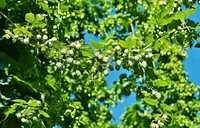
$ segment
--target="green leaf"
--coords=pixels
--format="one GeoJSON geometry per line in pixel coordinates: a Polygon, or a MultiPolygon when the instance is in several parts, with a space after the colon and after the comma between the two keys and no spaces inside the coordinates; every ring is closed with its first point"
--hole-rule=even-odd
{"type": "Polygon", "coordinates": [[[109,64],[108,68],[112,71],[114,70],[114,68],[112,64],[109,64]]]}
{"type": "Polygon", "coordinates": [[[90,58],[94,56],[94,50],[90,49],[85,49],[83,50],[82,51],[82,55],[86,57],[89,57],[90,58]]]}
{"type": "Polygon", "coordinates": [[[37,91],[32,85],[32,84],[19,78],[19,77],[15,75],[11,75],[13,79],[15,79],[17,81],[29,86],[34,92],[38,92],[37,91]]]}
{"type": "Polygon", "coordinates": [[[27,13],[25,16],[25,20],[30,23],[33,23],[35,21],[35,17],[33,13],[27,13]]]}
{"type": "Polygon", "coordinates": [[[75,108],[81,106],[81,102],[77,101],[75,101],[74,103],[73,101],[72,107],[75,108]]]}
{"type": "Polygon", "coordinates": [[[55,90],[57,90],[55,86],[54,86],[56,82],[55,78],[51,75],[48,75],[44,78],[46,79],[48,84],[55,90]]]}
{"type": "Polygon", "coordinates": [[[90,44],[91,44],[93,48],[98,49],[102,49],[103,47],[103,45],[99,43],[98,43],[94,40],[90,39],[90,44]]]}
{"type": "Polygon", "coordinates": [[[89,113],[86,111],[82,111],[82,114],[87,116],[89,113]]]}
{"type": "Polygon", "coordinates": [[[121,40],[117,43],[122,47],[125,48],[127,48],[127,45],[125,41],[121,40]]]}
{"type": "Polygon", "coordinates": [[[170,106],[164,103],[162,103],[163,110],[164,108],[165,110],[170,112],[171,111],[174,109],[170,106]]]}
{"type": "Polygon", "coordinates": [[[5,119],[3,120],[6,120],[10,114],[14,114],[12,113],[16,112],[16,108],[19,106],[17,104],[13,104],[12,106],[11,104],[11,107],[7,109],[3,112],[5,115],[5,119]]]}
{"type": "Polygon", "coordinates": [[[54,12],[49,8],[48,4],[45,4],[41,2],[39,2],[39,4],[43,9],[45,11],[49,13],[50,13],[54,12]]]}
{"type": "Polygon", "coordinates": [[[19,103],[23,104],[27,104],[27,101],[20,99],[16,99],[11,101],[19,103]]]}
{"type": "Polygon", "coordinates": [[[7,3],[6,4],[6,0],[0,0],[0,5],[1,9],[4,9],[5,8],[7,3]]]}
{"type": "Polygon", "coordinates": [[[174,20],[177,20],[188,17],[189,16],[197,10],[197,8],[193,9],[191,9],[182,11],[175,14],[171,17],[162,21],[161,25],[166,25],[170,23],[174,20]]]}
{"type": "Polygon", "coordinates": [[[40,103],[39,105],[38,100],[30,100],[28,103],[29,106],[35,107],[40,106],[40,103]]]}
{"type": "Polygon", "coordinates": [[[154,42],[155,41],[153,37],[153,35],[149,34],[151,35],[148,35],[145,39],[146,46],[147,46],[154,42]]]}
{"type": "Polygon", "coordinates": [[[130,49],[135,47],[136,45],[136,38],[131,36],[128,37],[124,40],[126,41],[121,40],[117,43],[122,47],[126,49],[129,49],[130,51],[130,49]]]}
{"type": "Polygon", "coordinates": [[[167,81],[164,81],[160,79],[155,80],[153,81],[157,84],[155,85],[162,86],[168,86],[169,85],[167,81]]]}
{"type": "Polygon", "coordinates": [[[161,44],[160,40],[158,41],[156,41],[153,47],[155,51],[156,50],[158,52],[161,46],[161,44]]]}
{"type": "Polygon", "coordinates": [[[191,9],[182,11],[177,13],[172,16],[173,19],[176,20],[183,18],[185,18],[189,16],[197,10],[197,8],[193,9],[191,9]]]}
{"type": "Polygon", "coordinates": [[[40,21],[35,21],[33,24],[34,27],[44,28],[46,25],[44,22],[40,21]]]}
{"type": "Polygon", "coordinates": [[[200,29],[200,24],[195,27],[196,29],[200,29]]]}
{"type": "Polygon", "coordinates": [[[38,110],[40,114],[47,118],[50,118],[49,114],[44,111],[40,109],[38,110]]]}
{"type": "Polygon", "coordinates": [[[42,21],[44,18],[42,15],[38,14],[37,14],[35,18],[35,21],[42,21]]]}
{"type": "Polygon", "coordinates": [[[154,106],[158,105],[160,103],[158,101],[151,98],[144,98],[144,101],[148,104],[154,106]]]}

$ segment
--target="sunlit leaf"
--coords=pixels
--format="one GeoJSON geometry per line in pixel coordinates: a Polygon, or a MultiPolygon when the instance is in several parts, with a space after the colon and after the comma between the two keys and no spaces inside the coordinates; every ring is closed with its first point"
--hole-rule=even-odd
{"type": "Polygon", "coordinates": [[[86,49],[82,50],[83,57],[84,56],[89,57],[89,58],[94,56],[94,50],[90,49],[86,49]]]}
{"type": "Polygon", "coordinates": [[[103,45],[99,43],[98,43],[94,40],[90,39],[90,44],[91,44],[93,48],[98,49],[102,49],[103,47],[103,45]]]}
{"type": "Polygon", "coordinates": [[[38,110],[40,114],[47,118],[50,118],[49,114],[44,111],[40,109],[38,110]]]}
{"type": "Polygon", "coordinates": [[[153,81],[155,82],[157,86],[168,86],[169,85],[168,82],[163,80],[158,79],[153,81]]]}
{"type": "Polygon", "coordinates": [[[19,82],[21,82],[26,85],[28,85],[34,92],[38,92],[37,91],[32,85],[32,84],[24,80],[23,80],[17,76],[15,75],[11,75],[13,79],[14,79],[19,82]]]}
{"type": "Polygon", "coordinates": [[[25,16],[25,20],[30,23],[33,23],[35,21],[35,17],[33,13],[27,13],[25,16]]]}
{"type": "Polygon", "coordinates": [[[162,103],[163,110],[164,108],[165,110],[170,112],[171,111],[174,109],[170,106],[164,103],[162,103]]]}
{"type": "Polygon", "coordinates": [[[43,22],[41,21],[35,21],[33,24],[33,26],[41,28],[43,28],[47,25],[43,22]]]}
{"type": "Polygon", "coordinates": [[[126,38],[125,41],[121,40],[117,43],[122,47],[126,49],[130,49],[135,47],[136,45],[136,39],[137,38],[133,37],[130,36],[126,38]]]}
{"type": "Polygon", "coordinates": [[[55,90],[57,90],[55,86],[56,81],[54,77],[52,75],[48,75],[44,78],[48,81],[47,82],[50,86],[51,87],[55,90]]]}
{"type": "Polygon", "coordinates": [[[50,13],[54,12],[49,8],[48,4],[45,4],[41,2],[39,2],[39,4],[42,8],[43,10],[49,13],[50,13]]]}
{"type": "Polygon", "coordinates": [[[158,101],[151,98],[144,98],[144,101],[148,104],[154,106],[158,105],[160,103],[158,101]]]}
{"type": "Polygon", "coordinates": [[[26,103],[28,102],[22,99],[16,99],[11,101],[24,104],[28,104],[26,103]]]}
{"type": "Polygon", "coordinates": [[[197,8],[193,9],[192,9],[181,11],[175,14],[171,17],[162,21],[161,25],[166,25],[170,23],[174,20],[176,20],[188,17],[189,16],[197,10],[197,8]]]}

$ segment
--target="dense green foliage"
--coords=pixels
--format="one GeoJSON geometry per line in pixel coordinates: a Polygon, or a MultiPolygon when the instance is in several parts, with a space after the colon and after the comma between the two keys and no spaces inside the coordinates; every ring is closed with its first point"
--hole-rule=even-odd
{"type": "Polygon", "coordinates": [[[149,127],[154,128],[174,128],[185,127],[192,128],[200,126],[200,117],[198,113],[200,110],[200,91],[198,86],[188,80],[186,72],[182,63],[187,56],[186,50],[193,47],[195,41],[199,36],[198,30],[199,24],[187,18],[195,12],[197,8],[194,0],[81,0],[0,0],[0,83],[0,124],[2,128],[23,127],[28,128],[51,127],[58,124],[64,128],[113,128],[117,127],[126,128],[132,127],[137,128],[149,127]],[[123,96],[128,96],[134,91],[137,96],[137,103],[129,107],[122,117],[123,124],[116,125],[111,123],[112,115],[108,107],[117,105],[117,102],[123,100],[123,96]],[[112,87],[108,88],[105,78],[114,69],[118,70],[121,68],[130,71],[132,75],[121,74],[118,81],[114,82],[112,87]],[[90,39],[90,46],[84,42],[84,36],[85,32],[92,33],[101,39],[98,43],[90,39]]]}

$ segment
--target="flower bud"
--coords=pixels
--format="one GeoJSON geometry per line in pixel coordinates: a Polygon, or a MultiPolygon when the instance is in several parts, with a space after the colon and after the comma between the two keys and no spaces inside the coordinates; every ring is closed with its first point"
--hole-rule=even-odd
{"type": "Polygon", "coordinates": [[[104,75],[107,76],[109,72],[108,72],[107,68],[105,71],[104,69],[104,75]]]}

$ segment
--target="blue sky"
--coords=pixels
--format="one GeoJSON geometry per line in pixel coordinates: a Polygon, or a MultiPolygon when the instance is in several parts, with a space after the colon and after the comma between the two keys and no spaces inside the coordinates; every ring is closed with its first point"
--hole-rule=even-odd
{"type": "MultiPolygon", "coordinates": [[[[183,63],[188,74],[189,78],[189,80],[197,84],[198,85],[200,85],[200,48],[191,48],[193,49],[188,49],[188,57],[183,63]]],[[[112,111],[115,117],[115,120],[112,121],[117,124],[121,123],[120,118],[121,114],[125,112],[127,106],[129,106],[135,103],[136,102],[136,98],[134,93],[132,93],[131,96],[127,97],[124,97],[124,102],[122,103],[118,103],[118,105],[113,108],[113,107],[110,108],[112,111]]],[[[125,70],[122,69],[118,71],[115,70],[109,73],[109,74],[106,78],[109,87],[114,81],[116,81],[117,80],[120,74],[125,73],[129,74],[131,73],[125,70]]],[[[189,17],[191,19],[197,22],[199,22],[200,20],[200,9],[198,5],[198,10],[193,14],[189,17]]],[[[92,34],[90,34],[86,33],[84,38],[87,43],[89,43],[89,39],[92,39],[97,41],[101,39],[96,37],[92,34]]]]}

